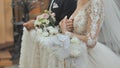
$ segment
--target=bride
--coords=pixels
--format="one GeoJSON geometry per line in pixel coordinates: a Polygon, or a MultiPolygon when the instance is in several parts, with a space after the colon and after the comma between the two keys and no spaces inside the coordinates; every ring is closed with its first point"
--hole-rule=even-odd
{"type": "Polygon", "coordinates": [[[107,21],[107,24],[111,23],[110,21],[108,22],[106,19],[106,14],[109,15],[108,13],[109,11],[106,12],[106,10],[110,7],[106,4],[108,3],[112,5],[112,2],[114,5],[114,1],[112,0],[78,0],[78,3],[77,8],[68,21],[67,17],[66,17],[60,22],[60,26],[62,33],[48,39],[38,39],[40,38],[36,36],[36,31],[32,30],[29,33],[25,28],[24,31],[23,38],[20,61],[20,68],[120,68],[120,58],[107,47],[104,44],[100,43],[97,41],[100,30],[102,26],[104,19],[106,24],[107,21]],[[71,32],[70,33],[67,29],[68,27],[70,31],[72,28],[70,24],[73,22],[73,26],[74,30],[71,32]],[[74,19],[72,22],[71,19],[74,19]],[[38,42],[38,41],[42,41],[43,42],[38,42]],[[104,3],[105,5],[103,5],[104,3]]]}

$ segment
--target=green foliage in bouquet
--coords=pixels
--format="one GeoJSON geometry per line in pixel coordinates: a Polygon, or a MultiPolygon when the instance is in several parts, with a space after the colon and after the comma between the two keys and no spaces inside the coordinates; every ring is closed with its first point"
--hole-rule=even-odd
{"type": "Polygon", "coordinates": [[[43,28],[48,26],[52,26],[55,27],[55,21],[56,23],[55,14],[49,11],[45,10],[43,14],[37,16],[36,20],[34,24],[35,27],[43,28]]]}
{"type": "Polygon", "coordinates": [[[55,35],[59,33],[59,29],[56,25],[55,27],[56,18],[55,20],[55,14],[49,11],[45,10],[43,14],[37,16],[37,17],[34,24],[35,28],[37,32],[40,37],[47,37],[55,35]]]}

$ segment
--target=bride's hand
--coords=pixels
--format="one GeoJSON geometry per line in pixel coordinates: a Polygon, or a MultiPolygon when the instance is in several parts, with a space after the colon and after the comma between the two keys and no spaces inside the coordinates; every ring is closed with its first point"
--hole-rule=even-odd
{"type": "Polygon", "coordinates": [[[32,29],[34,29],[34,21],[36,20],[30,20],[22,25],[25,27],[27,27],[25,28],[29,31],[32,29]]]}
{"type": "Polygon", "coordinates": [[[63,34],[64,33],[67,31],[66,21],[67,23],[67,16],[65,16],[63,20],[60,21],[59,26],[60,24],[60,28],[63,34]]]}
{"type": "Polygon", "coordinates": [[[73,28],[74,30],[73,26],[73,22],[74,20],[73,19],[69,19],[66,23],[67,30],[71,32],[73,32],[73,28]]]}

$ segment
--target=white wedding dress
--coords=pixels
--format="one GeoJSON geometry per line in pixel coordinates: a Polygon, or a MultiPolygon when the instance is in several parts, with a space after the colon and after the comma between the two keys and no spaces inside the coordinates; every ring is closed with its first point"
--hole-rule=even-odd
{"type": "Polygon", "coordinates": [[[101,28],[103,20],[104,20],[104,15],[103,2],[102,4],[101,0],[90,0],[87,4],[82,7],[77,15],[75,16],[74,21],[74,32],[81,35],[86,35],[88,36],[88,40],[87,43],[80,41],[82,40],[78,41],[81,43],[78,45],[78,49],[80,46],[80,53],[78,56],[74,57],[70,57],[70,55],[69,55],[71,50],[68,48],[71,46],[70,43],[69,36],[63,35],[64,34],[59,34],[54,36],[43,38],[45,37],[39,37],[36,30],[31,30],[30,32],[28,31],[24,28],[24,32],[22,40],[22,44],[20,60],[20,68],[120,68],[120,57],[119,57],[112,52],[109,48],[102,44],[98,42],[97,41],[97,37],[95,37],[95,36],[97,29],[101,28]],[[88,21],[88,17],[90,14],[91,22],[90,28],[89,32],[87,26],[88,21]],[[90,46],[91,45],[95,43],[96,42],[97,42],[96,46],[93,48],[88,48],[86,45],[90,46]],[[98,21],[99,19],[99,23],[98,25],[98,21]],[[96,38],[93,38],[94,37],[96,38]]]}

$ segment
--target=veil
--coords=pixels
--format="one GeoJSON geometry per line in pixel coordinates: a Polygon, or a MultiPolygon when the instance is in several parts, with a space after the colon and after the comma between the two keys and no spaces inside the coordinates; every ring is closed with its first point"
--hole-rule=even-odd
{"type": "Polygon", "coordinates": [[[117,55],[120,55],[120,4],[119,6],[120,1],[118,0],[103,0],[104,6],[105,15],[105,19],[103,24],[102,27],[102,31],[104,38],[106,46],[110,47],[117,55]]]}
{"type": "Polygon", "coordinates": [[[115,0],[115,1],[119,8],[120,10],[120,0],[115,0]]]}

